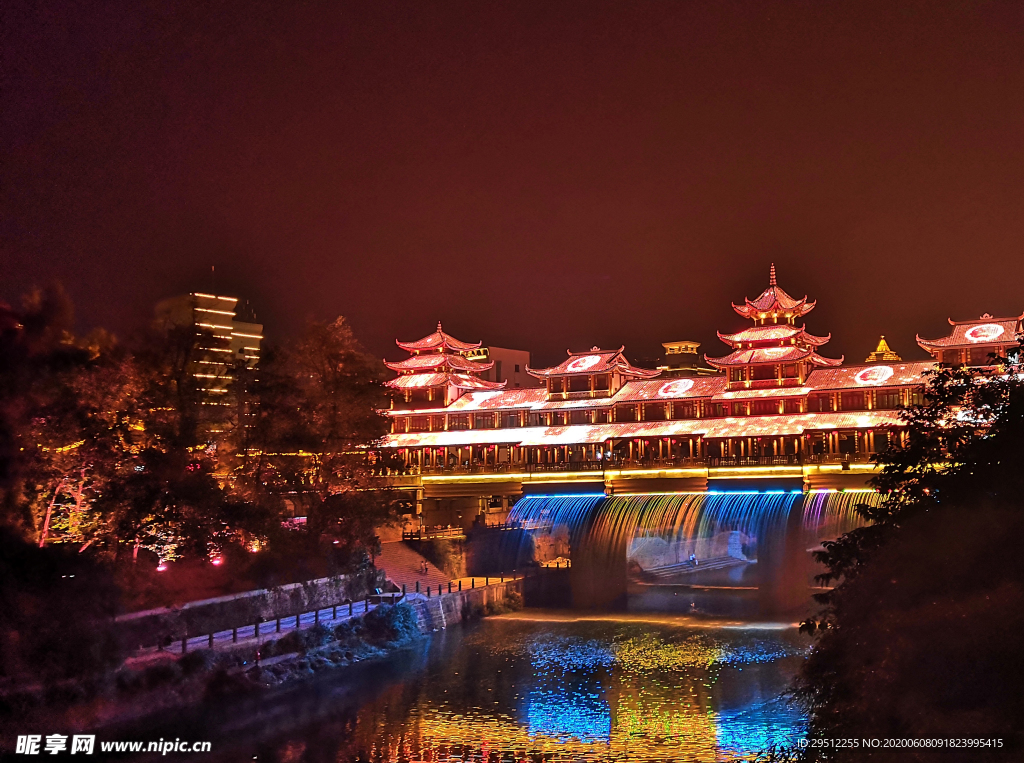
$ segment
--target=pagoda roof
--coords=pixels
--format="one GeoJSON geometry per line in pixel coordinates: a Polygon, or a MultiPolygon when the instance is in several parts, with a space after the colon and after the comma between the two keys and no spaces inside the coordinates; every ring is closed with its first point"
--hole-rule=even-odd
{"type": "Polygon", "coordinates": [[[885,335],[882,335],[875,350],[866,357],[865,362],[871,363],[874,362],[899,362],[903,359],[890,348],[885,339],[885,335]]]}
{"type": "Polygon", "coordinates": [[[733,345],[743,343],[768,342],[776,342],[794,339],[806,345],[821,346],[827,343],[831,338],[830,334],[823,337],[815,336],[807,333],[803,326],[799,327],[789,324],[773,324],[769,325],[758,325],[747,328],[735,334],[724,334],[718,331],[718,336],[723,342],[733,345]]]}
{"type": "Polygon", "coordinates": [[[804,385],[814,390],[861,389],[871,387],[894,387],[926,384],[925,372],[932,370],[936,365],[934,361],[887,363],[886,365],[877,363],[847,366],[839,368],[823,368],[812,370],[804,385]]]}
{"type": "Polygon", "coordinates": [[[490,361],[474,361],[457,354],[447,353],[430,353],[422,355],[414,355],[404,360],[395,362],[383,361],[387,367],[398,372],[415,372],[427,369],[444,369],[457,372],[462,371],[477,373],[488,370],[493,367],[494,363],[490,361]]]}
{"type": "Polygon", "coordinates": [[[469,343],[458,340],[443,331],[440,320],[435,332],[419,340],[412,342],[403,342],[396,340],[396,344],[401,348],[412,353],[432,350],[460,352],[476,349],[481,346],[482,342],[469,343]]]}
{"type": "Polygon", "coordinates": [[[742,365],[761,364],[790,363],[809,359],[813,364],[821,366],[839,366],[844,359],[831,359],[818,355],[814,350],[795,346],[776,347],[759,348],[736,350],[725,357],[713,358],[705,356],[706,361],[711,365],[717,368],[733,367],[742,365]]]}
{"type": "Polygon", "coordinates": [[[638,368],[629,363],[623,354],[624,347],[620,346],[617,350],[603,350],[597,347],[585,352],[566,351],[569,357],[557,366],[545,369],[536,369],[526,368],[527,372],[537,378],[545,378],[557,376],[588,375],[611,372],[617,370],[624,375],[647,379],[657,377],[661,371],[638,368]]]}
{"type": "Polygon", "coordinates": [[[745,317],[755,319],[765,313],[790,313],[799,316],[804,315],[814,308],[815,302],[807,303],[807,295],[798,300],[792,297],[777,285],[775,267],[772,263],[770,270],[770,285],[760,296],[753,300],[745,298],[745,305],[732,304],[734,310],[745,317]]]}
{"type": "Polygon", "coordinates": [[[400,376],[385,382],[385,386],[394,389],[424,389],[445,386],[453,386],[461,389],[472,390],[499,390],[504,389],[506,382],[490,382],[467,374],[449,373],[414,373],[400,376]]]}
{"type": "Polygon", "coordinates": [[[915,338],[923,349],[962,347],[995,344],[1014,344],[1018,341],[1017,336],[1021,330],[1021,321],[1024,320],[1024,315],[1010,318],[994,318],[988,314],[984,314],[978,320],[954,322],[951,318],[946,320],[954,327],[948,336],[933,340],[922,339],[919,335],[915,338]]]}

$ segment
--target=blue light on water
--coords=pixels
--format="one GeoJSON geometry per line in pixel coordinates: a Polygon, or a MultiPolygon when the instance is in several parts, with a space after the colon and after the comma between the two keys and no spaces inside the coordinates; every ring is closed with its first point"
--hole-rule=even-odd
{"type": "Polygon", "coordinates": [[[611,737],[612,722],[610,708],[602,699],[569,691],[551,691],[535,690],[530,693],[529,706],[527,711],[528,733],[532,736],[540,735],[561,740],[573,738],[583,742],[608,742],[611,737]]]}

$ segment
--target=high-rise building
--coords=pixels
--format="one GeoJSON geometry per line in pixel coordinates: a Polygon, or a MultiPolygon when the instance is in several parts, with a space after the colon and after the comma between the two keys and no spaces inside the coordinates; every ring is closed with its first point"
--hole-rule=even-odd
{"type": "Polygon", "coordinates": [[[255,315],[246,302],[240,306],[237,298],[196,292],[165,299],[156,305],[157,322],[167,328],[175,326],[190,328],[194,333],[194,351],[189,370],[195,379],[200,393],[200,403],[205,406],[231,406],[230,393],[232,384],[240,369],[253,369],[259,361],[262,336],[262,325],[255,322],[255,315]]]}

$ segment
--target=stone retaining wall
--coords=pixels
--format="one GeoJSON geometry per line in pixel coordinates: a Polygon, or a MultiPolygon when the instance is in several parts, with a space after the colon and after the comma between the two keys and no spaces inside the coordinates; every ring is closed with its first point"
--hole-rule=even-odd
{"type": "Polygon", "coordinates": [[[371,570],[364,573],[324,578],[197,601],[178,606],[148,610],[122,615],[116,618],[117,629],[123,643],[132,650],[142,647],[156,646],[169,637],[173,642],[185,636],[198,636],[253,624],[259,617],[266,621],[329,607],[349,601],[361,600],[378,588],[384,589],[386,580],[383,570],[371,570]]]}
{"type": "Polygon", "coordinates": [[[510,590],[522,594],[525,581],[521,578],[472,589],[466,589],[427,598],[420,594],[407,597],[408,602],[416,612],[420,630],[426,633],[444,628],[462,621],[464,613],[473,609],[486,607],[490,603],[502,603],[510,590]]]}

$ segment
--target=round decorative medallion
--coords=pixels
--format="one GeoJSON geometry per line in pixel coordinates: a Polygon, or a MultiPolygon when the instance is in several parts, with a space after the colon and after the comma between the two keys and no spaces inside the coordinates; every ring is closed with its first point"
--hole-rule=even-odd
{"type": "Polygon", "coordinates": [[[682,395],[693,387],[693,380],[687,378],[670,381],[663,384],[656,394],[660,397],[674,397],[682,395]]]}
{"type": "Polygon", "coordinates": [[[598,355],[589,355],[576,358],[566,366],[566,370],[569,372],[585,371],[600,363],[602,357],[598,355]]]}
{"type": "Polygon", "coordinates": [[[859,384],[868,384],[875,385],[883,383],[893,376],[894,372],[892,368],[888,366],[880,365],[866,368],[858,372],[853,379],[859,384]]]}
{"type": "Polygon", "coordinates": [[[996,324],[982,324],[971,328],[965,334],[966,339],[972,343],[989,342],[995,340],[1004,333],[1004,328],[996,324]]]}

